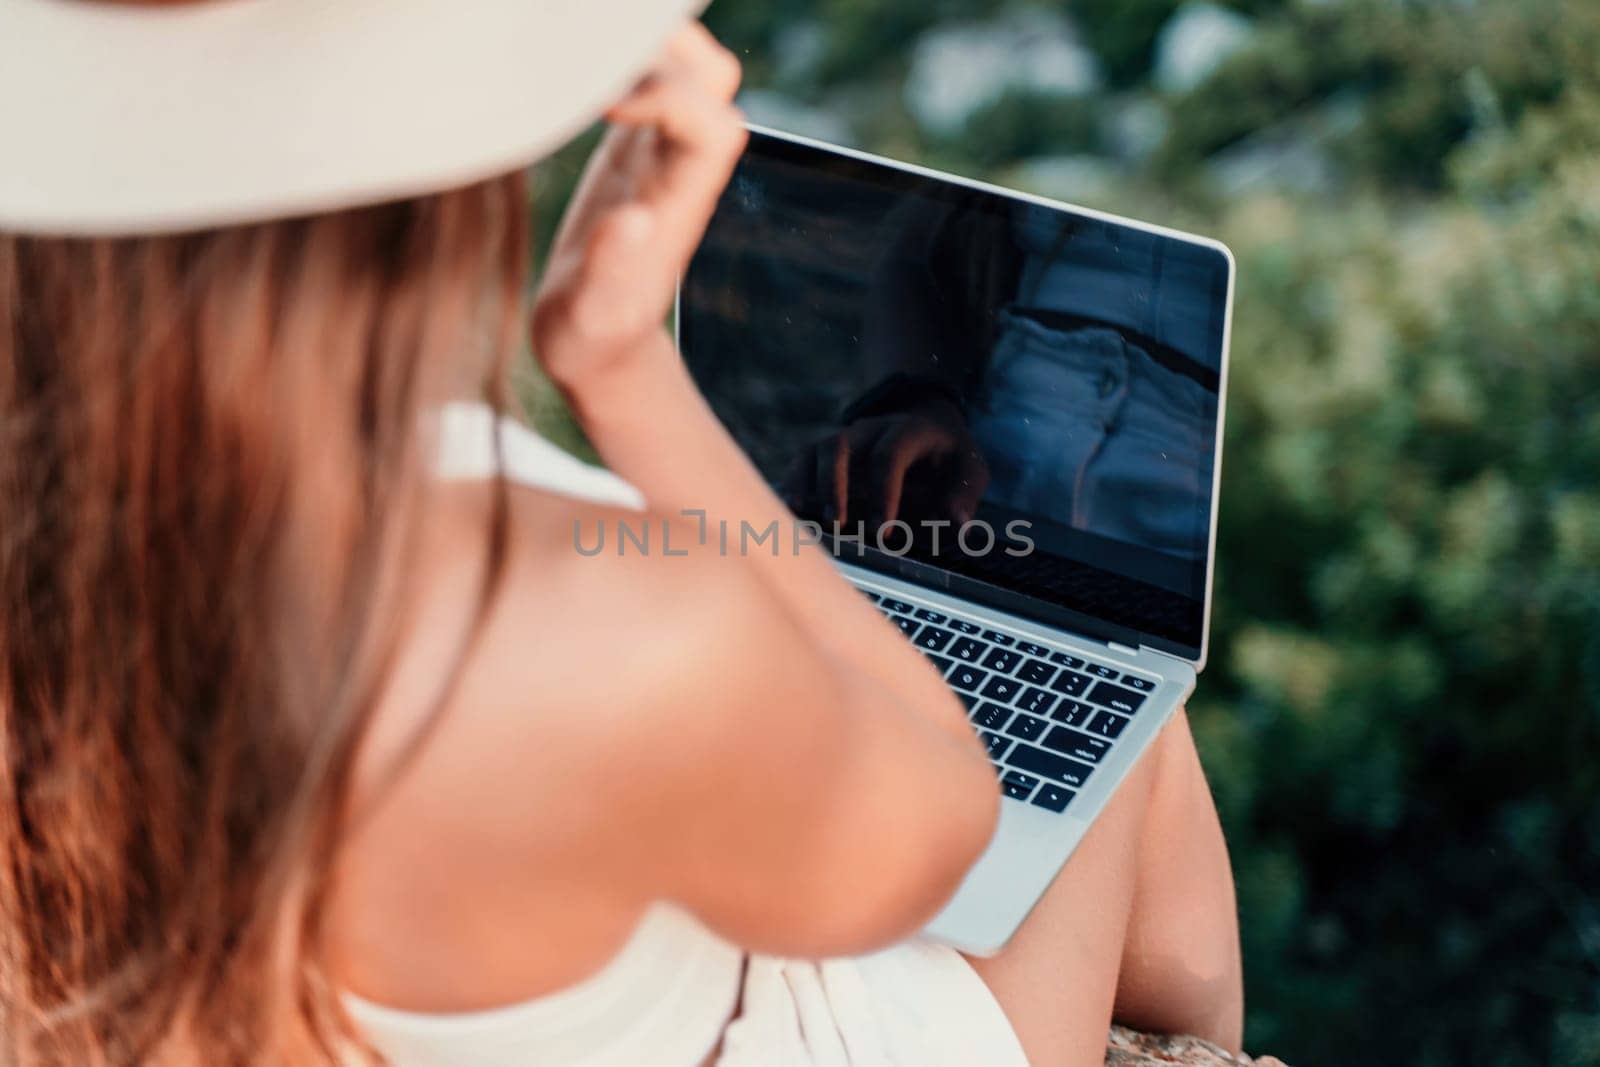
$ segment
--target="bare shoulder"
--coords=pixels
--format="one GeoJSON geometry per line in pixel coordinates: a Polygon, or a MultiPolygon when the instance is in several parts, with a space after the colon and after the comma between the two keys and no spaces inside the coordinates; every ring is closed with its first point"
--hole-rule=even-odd
{"type": "Polygon", "coordinates": [[[645,901],[664,893],[650,862],[651,837],[640,826],[678,823],[667,808],[695,803],[692,790],[725,734],[714,725],[720,645],[739,639],[760,642],[753,594],[737,563],[707,552],[665,555],[658,542],[665,528],[688,542],[691,525],[523,489],[511,493],[509,554],[486,611],[482,595],[491,496],[487,486],[465,485],[442,490],[414,584],[417,602],[387,697],[382,701],[356,772],[357,833],[346,849],[335,913],[339,968],[356,990],[385,1000],[435,1008],[471,1007],[570,983],[612,952],[645,901]],[[534,937],[548,950],[535,961],[519,949],[500,959],[496,945],[524,943],[534,937]],[[635,536],[620,555],[612,543],[619,522],[630,524],[635,536]],[[647,521],[650,550],[636,546],[647,521]],[[602,527],[608,549],[591,551],[602,527]],[[481,941],[485,927],[498,931],[489,947],[481,941]]]}
{"type": "Polygon", "coordinates": [[[611,956],[647,901],[664,897],[691,909],[720,934],[761,951],[816,955],[865,950],[913,930],[945,898],[992,828],[993,776],[970,735],[945,729],[818,643],[758,566],[699,538],[695,521],[642,515],[527,491],[513,493],[509,558],[487,611],[481,611],[488,492],[464,488],[444,504],[416,583],[422,604],[357,773],[358,830],[345,852],[335,899],[336,970],[357,990],[390,1002],[435,1010],[502,1003],[572,983],[611,956]],[[437,697],[454,664],[460,667],[442,705],[437,697]],[[614,538],[621,522],[634,531],[620,548],[614,538]]]}
{"type": "MultiPolygon", "coordinates": [[[[417,588],[421,600],[397,670],[396,683],[376,722],[368,760],[374,769],[398,756],[420,729],[429,731],[427,753],[407,775],[428,777],[436,805],[443,786],[481,826],[482,808],[469,803],[474,789],[494,778],[496,759],[515,752],[528,803],[559,794],[565,822],[616,812],[617,786],[609,787],[613,802],[596,811],[571,800],[617,779],[618,761],[643,760],[669,735],[693,736],[695,705],[684,699],[715,675],[727,642],[754,641],[756,586],[738,563],[699,546],[694,522],[609,507],[523,488],[511,490],[508,554],[488,600],[483,595],[490,499],[488,486],[464,485],[442,493],[443,514],[422,553],[417,588]],[[449,692],[442,708],[433,697],[449,682],[449,692]]],[[[516,830],[524,841],[539,827],[521,823],[516,830]]]]}

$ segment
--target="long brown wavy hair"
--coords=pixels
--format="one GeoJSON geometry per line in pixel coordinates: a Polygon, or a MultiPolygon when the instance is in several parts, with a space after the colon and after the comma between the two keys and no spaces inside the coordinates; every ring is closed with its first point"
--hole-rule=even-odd
{"type": "MultiPolygon", "coordinates": [[[[427,489],[428,412],[448,397],[476,391],[500,407],[506,358],[518,348],[527,250],[526,185],[520,174],[429,197],[307,218],[173,236],[86,240],[0,235],[0,1064],[330,1062],[359,1049],[320,965],[320,918],[334,856],[351,818],[352,765],[406,621],[408,558],[427,489]]],[[[485,606],[504,550],[504,485],[486,546],[485,606]]]]}

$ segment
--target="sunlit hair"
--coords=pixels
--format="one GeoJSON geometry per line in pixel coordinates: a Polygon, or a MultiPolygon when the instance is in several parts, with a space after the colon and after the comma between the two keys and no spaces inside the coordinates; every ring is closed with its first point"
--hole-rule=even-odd
{"type": "MultiPolygon", "coordinates": [[[[330,1062],[353,1041],[319,965],[322,903],[348,811],[352,762],[406,621],[408,558],[427,487],[428,412],[462,391],[500,402],[505,358],[517,348],[527,248],[525,182],[518,175],[426,198],[327,215],[178,236],[92,240],[0,236],[0,1064],[330,1062]]],[[[504,550],[504,485],[485,544],[485,606],[504,550]]]]}

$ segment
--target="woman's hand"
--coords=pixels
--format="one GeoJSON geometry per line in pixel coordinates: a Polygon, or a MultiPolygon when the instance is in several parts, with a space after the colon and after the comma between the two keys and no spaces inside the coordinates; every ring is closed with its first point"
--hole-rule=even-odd
{"type": "Polygon", "coordinates": [[[731,103],[742,76],[738,60],[697,23],[691,23],[670,42],[656,68],[605,116],[612,126],[590,161],[559,230],[535,300],[532,323],[535,352],[548,375],[569,393],[581,393],[587,384],[627,365],[634,354],[659,352],[662,346],[646,343],[660,338],[677,283],[700,239],[747,139],[741,116],[731,103]]]}
{"type": "Polygon", "coordinates": [[[792,468],[785,487],[791,505],[804,514],[820,513],[841,525],[859,519],[875,525],[901,520],[945,519],[959,526],[971,521],[991,476],[960,410],[950,403],[929,402],[901,411],[866,417],[853,422],[805,451],[792,468]]]}

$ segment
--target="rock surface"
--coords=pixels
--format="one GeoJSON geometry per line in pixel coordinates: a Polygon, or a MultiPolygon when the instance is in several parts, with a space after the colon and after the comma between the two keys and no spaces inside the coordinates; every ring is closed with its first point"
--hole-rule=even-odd
{"type": "Polygon", "coordinates": [[[1181,1065],[1185,1067],[1287,1067],[1279,1059],[1269,1056],[1254,1058],[1242,1055],[1236,1056],[1211,1043],[1195,1037],[1145,1034],[1114,1025],[1111,1031],[1106,1050],[1105,1067],[1150,1067],[1154,1065],[1181,1065]]]}

